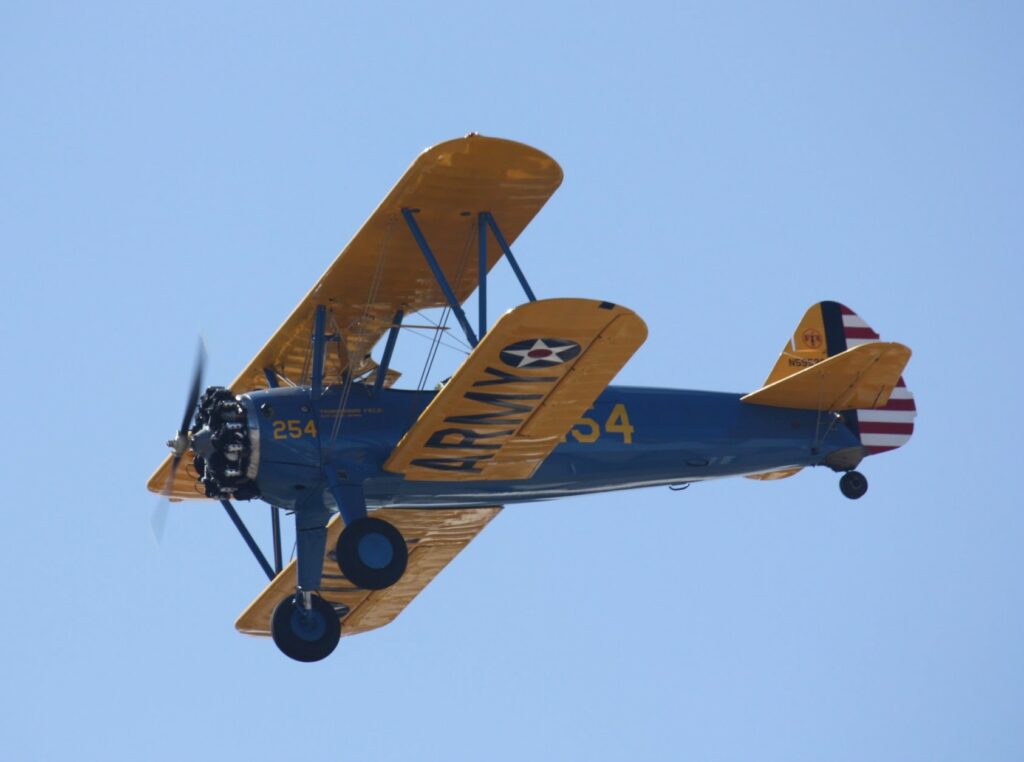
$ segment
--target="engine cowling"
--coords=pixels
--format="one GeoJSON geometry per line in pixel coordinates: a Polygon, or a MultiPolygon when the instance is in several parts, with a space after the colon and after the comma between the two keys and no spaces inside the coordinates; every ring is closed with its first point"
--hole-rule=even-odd
{"type": "Polygon", "coordinates": [[[246,500],[258,497],[260,493],[255,478],[258,453],[258,426],[254,435],[249,424],[248,410],[243,402],[224,387],[210,387],[202,394],[194,424],[190,432],[191,446],[194,452],[193,465],[207,497],[215,499],[231,499],[246,500]]]}

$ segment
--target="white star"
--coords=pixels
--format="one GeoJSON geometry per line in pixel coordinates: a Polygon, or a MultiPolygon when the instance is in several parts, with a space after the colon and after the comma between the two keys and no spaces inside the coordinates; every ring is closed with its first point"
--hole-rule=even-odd
{"type": "Polygon", "coordinates": [[[522,358],[516,367],[522,368],[538,362],[550,362],[559,363],[564,361],[560,354],[576,349],[575,344],[568,344],[560,347],[548,345],[543,339],[536,339],[531,347],[519,350],[504,350],[505,354],[518,356],[522,358]]]}

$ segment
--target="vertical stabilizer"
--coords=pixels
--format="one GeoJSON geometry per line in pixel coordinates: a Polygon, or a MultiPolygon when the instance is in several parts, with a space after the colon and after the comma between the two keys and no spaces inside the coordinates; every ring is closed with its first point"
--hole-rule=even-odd
{"type": "MultiPolygon", "coordinates": [[[[786,344],[764,385],[768,385],[849,349],[866,343],[880,341],[880,336],[863,319],[846,306],[836,302],[826,301],[814,305],[808,309],[793,335],[786,344]]],[[[849,427],[859,435],[862,444],[869,454],[875,454],[900,447],[908,441],[913,433],[916,408],[913,396],[901,376],[884,407],[849,411],[844,416],[849,427]]]]}

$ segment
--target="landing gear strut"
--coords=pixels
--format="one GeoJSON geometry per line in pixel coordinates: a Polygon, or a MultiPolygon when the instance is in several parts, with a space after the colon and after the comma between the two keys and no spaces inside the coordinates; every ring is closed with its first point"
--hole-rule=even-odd
{"type": "Polygon", "coordinates": [[[843,495],[848,498],[854,500],[858,499],[866,493],[868,488],[868,482],[865,476],[857,471],[852,470],[845,473],[840,480],[840,489],[843,495]]]}
{"type": "Polygon", "coordinates": [[[408,555],[406,543],[398,529],[384,520],[372,517],[365,517],[349,523],[339,536],[336,548],[336,558],[341,571],[349,581],[361,588],[375,590],[387,588],[399,581],[406,568],[408,555]]]}
{"type": "Polygon", "coordinates": [[[272,637],[278,648],[287,656],[297,661],[310,662],[322,660],[332,653],[340,640],[340,624],[338,616],[331,605],[318,596],[310,593],[299,592],[281,601],[274,610],[271,622],[272,637]]]}

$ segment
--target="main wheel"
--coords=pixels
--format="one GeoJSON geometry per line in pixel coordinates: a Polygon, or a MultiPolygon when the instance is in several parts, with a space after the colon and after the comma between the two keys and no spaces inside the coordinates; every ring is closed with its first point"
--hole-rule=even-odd
{"type": "Polygon", "coordinates": [[[340,640],[340,621],[333,607],[316,594],[311,597],[311,608],[307,611],[301,602],[301,597],[297,594],[285,598],[278,604],[273,613],[271,623],[272,637],[278,648],[287,656],[300,662],[312,662],[322,660],[332,653],[340,640]]]}
{"type": "Polygon", "coordinates": [[[866,477],[857,471],[848,471],[840,478],[840,489],[843,495],[850,499],[858,499],[864,495],[868,488],[868,483],[866,477]]]}
{"type": "Polygon", "coordinates": [[[406,543],[399,530],[386,521],[371,517],[355,520],[343,530],[337,542],[336,559],[341,571],[349,581],[361,588],[375,590],[389,587],[398,581],[406,569],[408,554],[406,543]]]}

